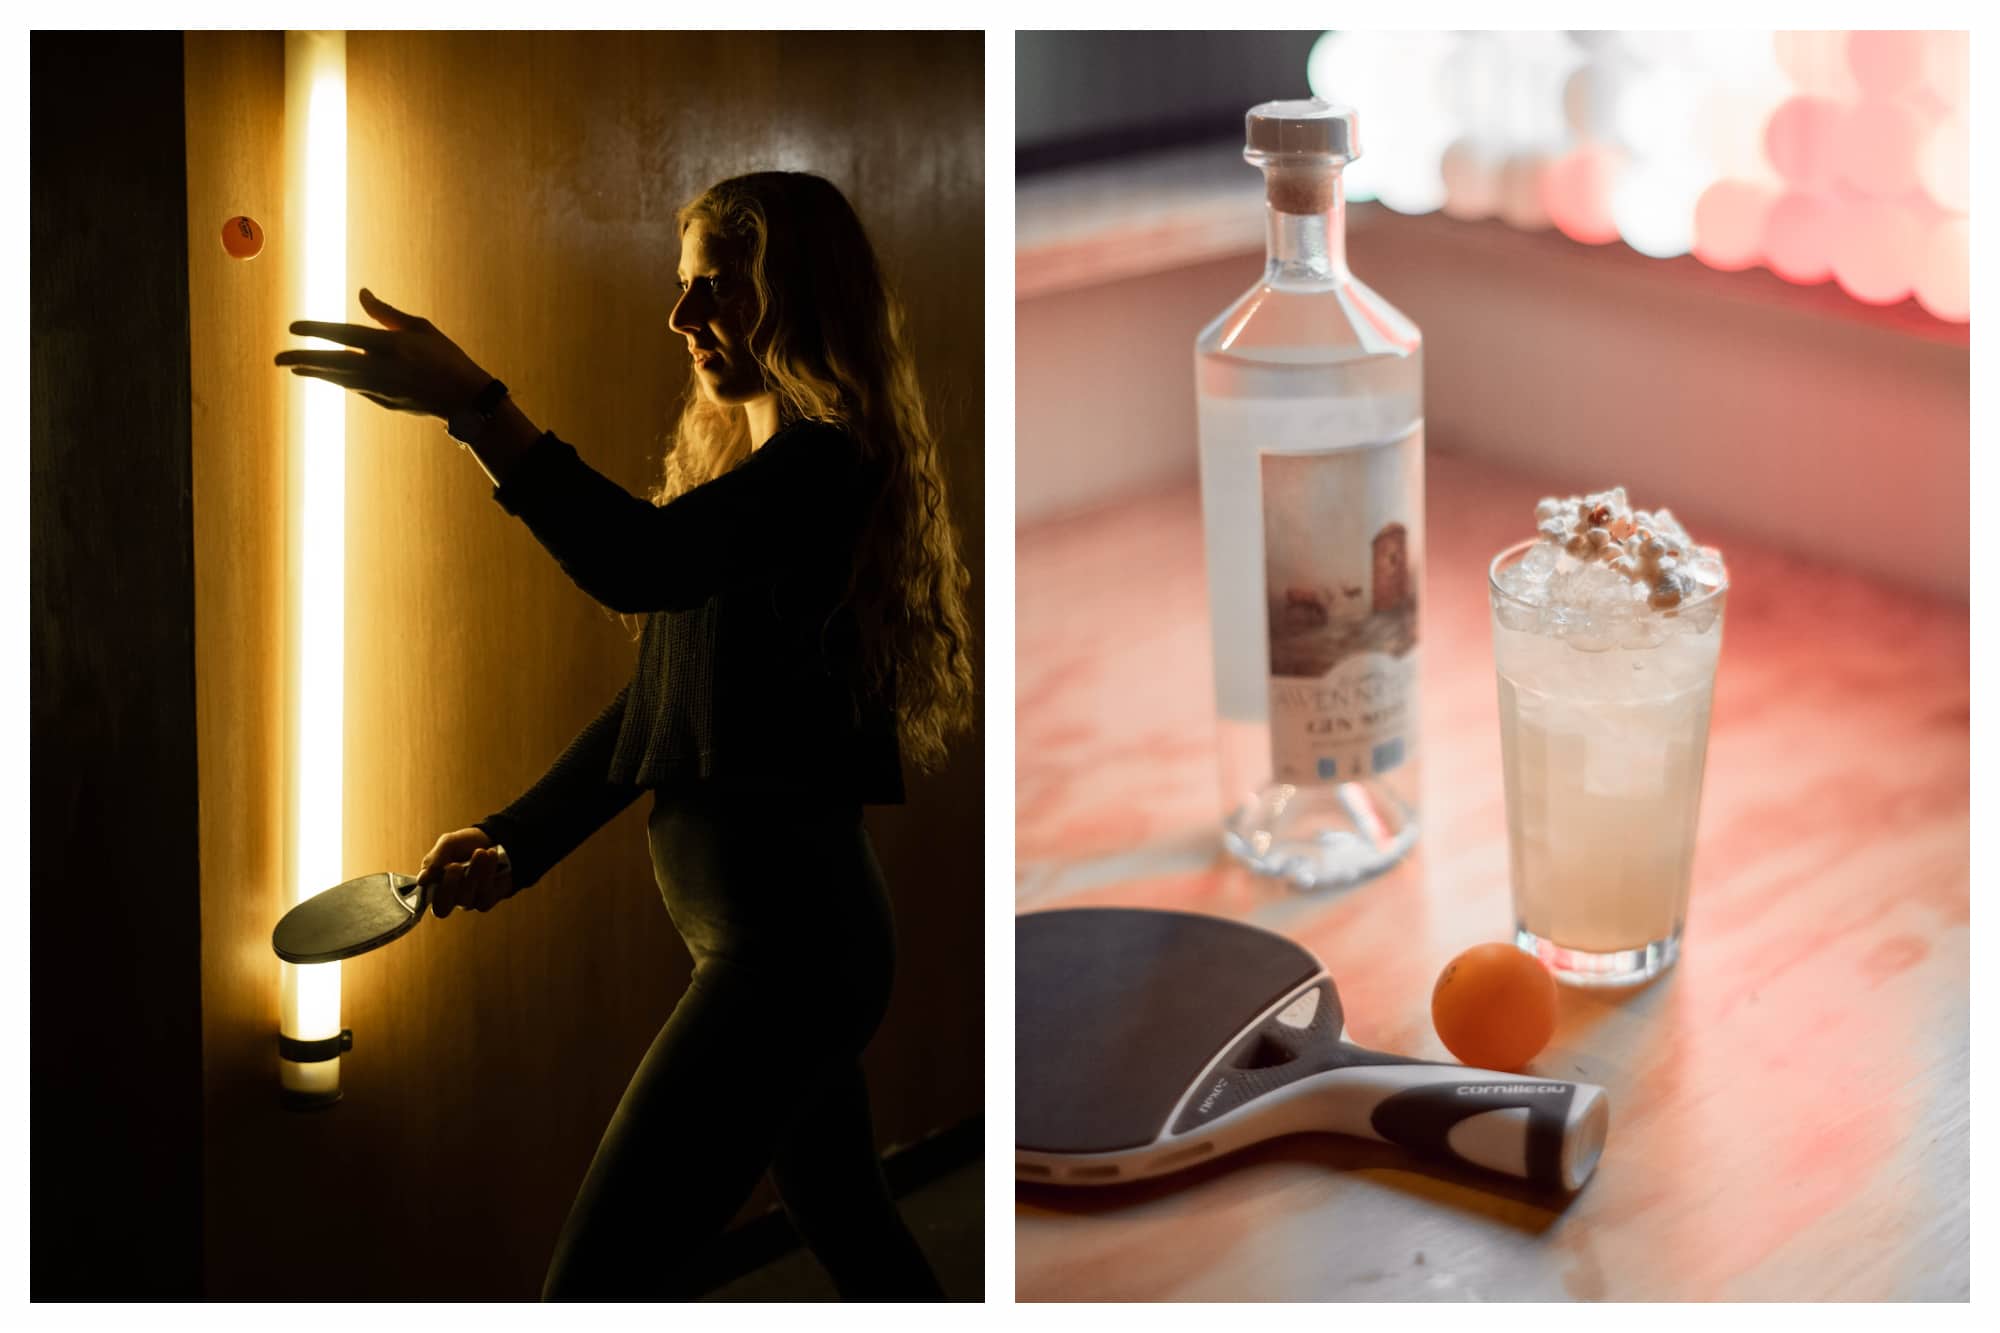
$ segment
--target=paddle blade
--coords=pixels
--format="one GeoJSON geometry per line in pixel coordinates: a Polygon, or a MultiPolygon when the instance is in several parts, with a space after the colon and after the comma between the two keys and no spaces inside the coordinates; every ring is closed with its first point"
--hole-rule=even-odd
{"type": "Polygon", "coordinates": [[[272,933],[273,952],[286,961],[302,964],[336,961],[376,949],[414,928],[428,906],[429,887],[419,887],[412,877],[383,872],[356,878],[312,896],[286,913],[272,933]]]}
{"type": "MultiPolygon", "coordinates": [[[[1273,932],[1207,915],[1124,908],[1075,908],[1016,916],[1016,1147],[1046,1153],[1095,1154],[1140,1148],[1162,1135],[1178,1103],[1199,1074],[1272,1004],[1320,974],[1320,964],[1307,950],[1273,932]]],[[[1327,989],[1330,1031],[1337,1037],[1341,1019],[1330,984],[1327,989]]]]}

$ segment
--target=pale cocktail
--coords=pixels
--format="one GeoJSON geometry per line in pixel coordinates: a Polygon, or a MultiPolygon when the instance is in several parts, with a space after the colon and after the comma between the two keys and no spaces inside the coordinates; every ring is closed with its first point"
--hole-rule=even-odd
{"type": "Polygon", "coordinates": [[[1543,536],[1502,552],[1491,565],[1490,584],[1517,942],[1543,959],[1561,980],[1582,984],[1630,984],[1648,979],[1676,961],[1687,914],[1714,681],[1728,580],[1717,552],[1694,546],[1669,512],[1629,511],[1621,489],[1586,497],[1543,501],[1537,513],[1543,536]]]}

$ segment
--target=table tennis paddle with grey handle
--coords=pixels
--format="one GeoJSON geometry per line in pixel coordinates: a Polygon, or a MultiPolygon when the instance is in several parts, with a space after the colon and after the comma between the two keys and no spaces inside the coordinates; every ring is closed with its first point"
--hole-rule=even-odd
{"type": "Polygon", "coordinates": [[[1238,922],[1197,914],[1122,908],[1081,908],[1024,914],[1016,918],[1016,1179],[1069,1185],[1108,1184],[1147,1178],[1210,1160],[1258,1142],[1302,1131],[1340,1132],[1389,1142],[1421,1154],[1501,1172],[1554,1192],[1579,1190],[1596,1167],[1608,1131],[1608,1099],[1600,1087],[1423,1061],[1367,1050],[1342,1040],[1344,1017],[1333,981],[1315,955],[1283,936],[1238,922]]]}

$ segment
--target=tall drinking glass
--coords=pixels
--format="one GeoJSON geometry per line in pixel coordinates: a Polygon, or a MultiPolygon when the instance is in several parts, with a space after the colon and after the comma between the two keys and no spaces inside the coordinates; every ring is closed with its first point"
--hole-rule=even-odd
{"type": "Polygon", "coordinates": [[[1489,570],[1517,944],[1541,957],[1558,979],[1572,984],[1614,986],[1641,983],[1671,966],[1678,956],[1688,908],[1715,671],[1720,651],[1727,576],[1662,612],[1639,601],[1614,613],[1537,604],[1510,591],[1507,570],[1538,544],[1529,540],[1498,553],[1489,570]]]}

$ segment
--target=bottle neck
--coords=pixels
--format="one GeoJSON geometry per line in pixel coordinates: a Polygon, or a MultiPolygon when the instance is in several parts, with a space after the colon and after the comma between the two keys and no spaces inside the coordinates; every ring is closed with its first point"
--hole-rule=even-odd
{"type": "Polygon", "coordinates": [[[1349,278],[1345,249],[1345,209],[1343,184],[1339,168],[1322,166],[1307,169],[1267,167],[1267,273],[1290,284],[1335,285],[1349,278]]]}

